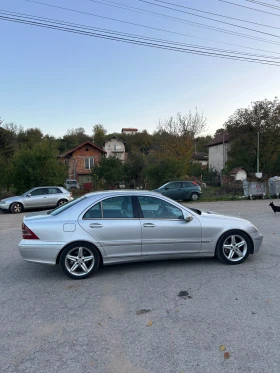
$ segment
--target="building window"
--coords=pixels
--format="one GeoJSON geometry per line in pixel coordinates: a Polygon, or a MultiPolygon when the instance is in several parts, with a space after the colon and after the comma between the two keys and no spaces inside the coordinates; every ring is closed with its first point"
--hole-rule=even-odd
{"type": "Polygon", "coordinates": [[[94,158],[85,158],[85,169],[92,169],[94,165],[94,158]]]}

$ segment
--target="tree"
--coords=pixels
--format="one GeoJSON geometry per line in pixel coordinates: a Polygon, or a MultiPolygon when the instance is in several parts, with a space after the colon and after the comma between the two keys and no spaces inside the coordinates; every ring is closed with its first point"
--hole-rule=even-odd
{"type": "Polygon", "coordinates": [[[144,179],[144,174],[143,174],[146,164],[146,160],[147,156],[145,156],[142,152],[137,149],[134,149],[129,153],[128,158],[124,165],[124,170],[126,178],[129,182],[133,182],[134,186],[137,185],[141,184],[141,185],[145,184],[144,179]]]}
{"type": "Polygon", "coordinates": [[[8,131],[4,128],[0,127],[0,156],[7,160],[13,155],[15,148],[14,140],[13,137],[12,133],[8,131]]]}
{"type": "Polygon", "coordinates": [[[212,136],[208,135],[204,136],[200,136],[195,138],[195,147],[194,152],[205,152],[209,151],[204,147],[212,140],[212,136]]]}
{"type": "Polygon", "coordinates": [[[30,128],[24,131],[22,128],[18,131],[16,138],[19,148],[21,148],[26,147],[31,148],[36,144],[42,141],[43,137],[43,135],[42,131],[38,128],[30,128]]]}
{"type": "Polygon", "coordinates": [[[216,131],[214,135],[214,137],[221,135],[223,135],[225,132],[225,128],[220,128],[217,130],[216,131]]]}
{"type": "Polygon", "coordinates": [[[170,117],[168,120],[160,121],[157,130],[159,133],[166,132],[171,135],[176,136],[188,136],[193,139],[196,135],[197,136],[206,129],[206,119],[203,114],[199,114],[197,108],[194,114],[190,111],[185,115],[178,113],[176,117],[170,117]]]}
{"type": "Polygon", "coordinates": [[[17,151],[13,159],[13,165],[11,174],[12,182],[17,192],[23,192],[35,186],[54,185],[62,185],[67,177],[67,167],[62,163],[57,160],[57,149],[46,140],[42,140],[42,141],[34,145],[33,148],[24,148],[17,151]]]}
{"type": "Polygon", "coordinates": [[[99,162],[92,170],[93,179],[100,183],[105,184],[105,187],[108,188],[112,186],[114,184],[123,180],[124,178],[124,170],[122,162],[120,159],[113,157],[102,157],[99,162]]]}
{"type": "Polygon", "coordinates": [[[60,154],[66,151],[70,150],[83,143],[87,141],[93,141],[92,137],[86,134],[84,128],[80,127],[75,129],[68,130],[66,134],[65,134],[61,140],[61,137],[58,141],[58,147],[60,154]]]}
{"type": "Polygon", "coordinates": [[[149,188],[156,188],[165,183],[172,180],[180,179],[184,179],[186,175],[187,167],[186,169],[186,164],[184,161],[173,158],[168,157],[164,158],[155,158],[151,156],[147,157],[151,157],[147,166],[144,173],[148,181],[149,188]]]}
{"type": "Polygon", "coordinates": [[[102,124],[95,124],[93,128],[93,141],[97,146],[102,147],[103,147],[103,143],[105,140],[105,138],[107,131],[102,124]]]}
{"type": "Polygon", "coordinates": [[[162,156],[174,158],[183,161],[187,163],[190,159],[194,151],[194,138],[200,133],[206,129],[206,120],[203,114],[198,114],[197,109],[193,115],[191,111],[185,116],[178,112],[176,117],[171,117],[165,121],[160,121],[155,134],[158,142],[157,146],[162,154],[162,156]]]}
{"type": "Polygon", "coordinates": [[[272,101],[266,100],[254,102],[247,108],[237,110],[228,120],[224,125],[231,139],[232,144],[229,154],[228,168],[242,166],[250,172],[256,172],[257,156],[257,151],[258,133],[260,140],[259,144],[260,148],[260,171],[271,175],[280,173],[279,155],[280,155],[280,101],[276,98],[272,101]]]}

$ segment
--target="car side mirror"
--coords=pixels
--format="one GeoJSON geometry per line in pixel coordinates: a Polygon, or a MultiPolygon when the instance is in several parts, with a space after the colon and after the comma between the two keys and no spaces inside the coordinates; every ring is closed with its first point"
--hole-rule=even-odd
{"type": "Polygon", "coordinates": [[[31,194],[29,193],[28,192],[27,197],[31,197],[31,194]]]}
{"type": "Polygon", "coordinates": [[[170,187],[165,187],[166,190],[170,189],[168,188],[170,187]]]}
{"type": "Polygon", "coordinates": [[[190,215],[187,216],[186,215],[184,219],[187,223],[192,221],[193,219],[194,218],[190,215]]]}

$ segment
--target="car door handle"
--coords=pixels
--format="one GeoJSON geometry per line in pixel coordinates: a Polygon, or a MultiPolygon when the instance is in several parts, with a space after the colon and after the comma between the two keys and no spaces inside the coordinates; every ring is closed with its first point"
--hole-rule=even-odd
{"type": "Polygon", "coordinates": [[[157,226],[156,225],[151,223],[147,223],[143,224],[143,227],[149,228],[153,228],[157,226]]]}
{"type": "Polygon", "coordinates": [[[91,228],[101,228],[104,226],[101,224],[97,223],[93,223],[88,226],[91,228]]]}

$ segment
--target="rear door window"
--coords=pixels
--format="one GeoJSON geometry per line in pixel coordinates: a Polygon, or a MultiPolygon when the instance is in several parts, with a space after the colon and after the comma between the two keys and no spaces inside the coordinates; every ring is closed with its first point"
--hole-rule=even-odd
{"type": "Polygon", "coordinates": [[[86,219],[104,218],[111,219],[118,219],[133,218],[134,216],[131,196],[119,196],[117,197],[108,198],[96,204],[88,210],[85,214],[83,218],[86,219]]]}
{"type": "Polygon", "coordinates": [[[62,193],[62,191],[58,188],[48,188],[48,192],[49,194],[53,194],[62,193]]]}

